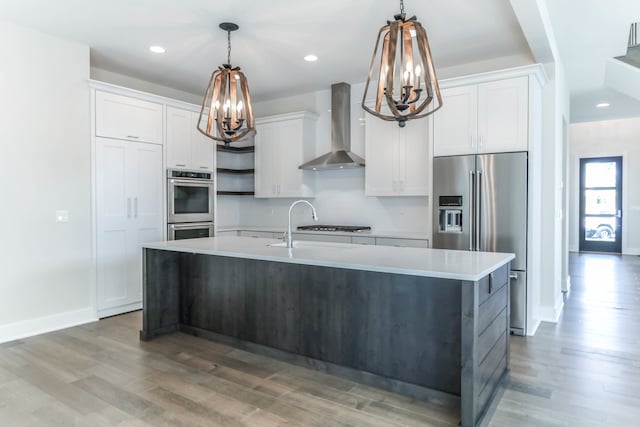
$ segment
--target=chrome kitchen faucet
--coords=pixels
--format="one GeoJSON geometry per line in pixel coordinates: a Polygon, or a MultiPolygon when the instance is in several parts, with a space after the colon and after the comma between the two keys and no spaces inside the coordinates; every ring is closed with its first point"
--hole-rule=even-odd
{"type": "Polygon", "coordinates": [[[285,235],[286,247],[289,248],[293,248],[292,228],[291,221],[291,214],[294,207],[299,204],[307,204],[312,210],[312,220],[317,221],[318,219],[315,207],[309,202],[305,200],[297,200],[291,204],[289,209],[288,216],[288,226],[287,231],[285,235]]]}

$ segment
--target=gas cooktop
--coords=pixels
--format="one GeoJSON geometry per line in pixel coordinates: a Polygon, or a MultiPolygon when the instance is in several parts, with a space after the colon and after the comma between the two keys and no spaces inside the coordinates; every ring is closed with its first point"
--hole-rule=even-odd
{"type": "Polygon", "coordinates": [[[367,232],[371,230],[371,226],[353,226],[331,225],[307,225],[303,226],[298,226],[297,230],[314,231],[342,232],[367,232]]]}

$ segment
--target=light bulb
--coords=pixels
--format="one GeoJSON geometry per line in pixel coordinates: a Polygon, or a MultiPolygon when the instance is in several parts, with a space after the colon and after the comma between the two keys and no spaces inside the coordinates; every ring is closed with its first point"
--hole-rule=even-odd
{"type": "Polygon", "coordinates": [[[214,108],[215,110],[219,109],[220,105],[220,104],[219,100],[216,100],[214,108]]]}
{"type": "Polygon", "coordinates": [[[230,101],[231,100],[227,99],[224,104],[224,112],[226,113],[228,110],[230,106],[230,101]]]}
{"type": "Polygon", "coordinates": [[[237,111],[240,112],[242,111],[243,107],[243,102],[241,101],[239,101],[237,105],[237,111]]]}
{"type": "Polygon", "coordinates": [[[421,74],[421,68],[419,64],[415,69],[415,75],[419,77],[421,74]]]}

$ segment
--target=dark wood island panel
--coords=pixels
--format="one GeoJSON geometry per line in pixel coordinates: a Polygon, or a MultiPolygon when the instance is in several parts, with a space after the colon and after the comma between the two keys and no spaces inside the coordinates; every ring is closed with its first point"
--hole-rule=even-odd
{"type": "Polygon", "coordinates": [[[227,344],[421,399],[447,405],[460,405],[462,426],[473,426],[480,421],[508,368],[508,300],[508,264],[476,282],[239,258],[150,249],[144,249],[144,304],[142,339],[147,341],[158,335],[180,331],[227,344]]]}

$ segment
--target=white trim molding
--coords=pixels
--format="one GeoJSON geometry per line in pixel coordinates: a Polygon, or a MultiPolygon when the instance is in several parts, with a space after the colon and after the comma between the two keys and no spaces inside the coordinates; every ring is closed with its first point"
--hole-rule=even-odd
{"type": "Polygon", "coordinates": [[[547,306],[540,306],[540,320],[544,322],[557,323],[562,312],[564,305],[564,301],[562,295],[556,300],[555,307],[547,306]]]}
{"type": "Polygon", "coordinates": [[[96,313],[92,306],[83,309],[65,312],[43,317],[16,322],[0,326],[0,343],[8,342],[59,330],[92,322],[97,321],[96,313]]]}

